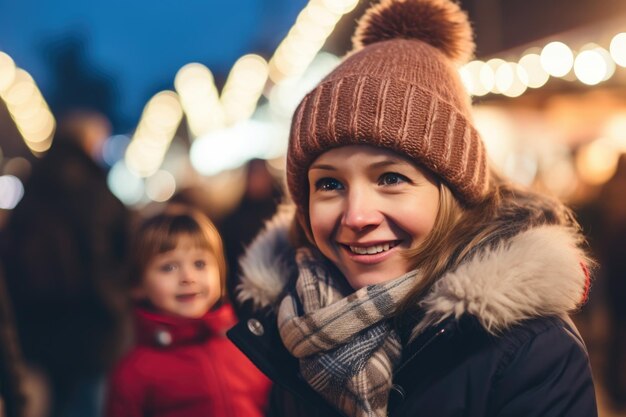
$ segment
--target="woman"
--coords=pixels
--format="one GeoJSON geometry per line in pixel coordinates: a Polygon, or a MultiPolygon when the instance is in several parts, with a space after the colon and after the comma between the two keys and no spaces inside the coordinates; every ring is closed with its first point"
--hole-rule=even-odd
{"type": "Polygon", "coordinates": [[[287,181],[296,212],[279,214],[251,246],[242,261],[244,277],[238,299],[254,301],[259,314],[231,330],[230,337],[281,388],[274,393],[273,415],[427,416],[591,416],[597,414],[588,357],[582,340],[567,315],[585,301],[589,280],[578,227],[566,207],[548,197],[512,186],[487,167],[485,148],[472,123],[469,99],[458,77],[456,66],[467,61],[473,52],[472,33],[465,14],[449,0],[386,0],[370,9],[358,25],[354,51],[303,100],[294,114],[287,157],[287,181]]]}

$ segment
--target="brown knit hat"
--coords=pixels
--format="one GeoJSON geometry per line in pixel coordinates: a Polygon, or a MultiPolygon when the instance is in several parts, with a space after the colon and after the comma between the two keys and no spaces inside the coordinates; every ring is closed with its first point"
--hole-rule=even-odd
{"type": "Polygon", "coordinates": [[[463,203],[471,205],[481,200],[487,191],[488,176],[485,148],[472,123],[470,99],[460,80],[457,67],[471,58],[474,50],[471,28],[466,15],[457,4],[449,0],[383,0],[380,4],[371,7],[360,21],[353,40],[354,49],[342,63],[302,100],[293,117],[287,156],[287,180],[289,189],[300,215],[308,216],[308,167],[319,155],[333,148],[348,145],[370,145],[385,148],[406,156],[437,174],[463,203]]]}

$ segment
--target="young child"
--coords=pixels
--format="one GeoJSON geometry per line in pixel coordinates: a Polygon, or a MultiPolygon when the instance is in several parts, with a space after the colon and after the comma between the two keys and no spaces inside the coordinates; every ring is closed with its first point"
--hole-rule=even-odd
{"type": "Polygon", "coordinates": [[[271,383],[226,337],[225,332],[236,323],[232,306],[223,302],[225,283],[225,262],[220,236],[211,222],[198,212],[185,209],[174,209],[152,217],[142,224],[135,237],[132,254],[134,279],[133,297],[136,301],[136,346],[119,364],[110,379],[106,415],[110,417],[161,416],[176,417],[209,416],[248,417],[263,416],[271,383]]]}
{"type": "Polygon", "coordinates": [[[244,276],[238,298],[253,301],[264,313],[250,319],[255,326],[238,325],[228,335],[277,385],[271,411],[276,415],[373,416],[518,416],[597,416],[593,384],[585,345],[568,317],[585,299],[589,284],[579,230],[568,209],[555,200],[512,185],[488,168],[486,150],[472,123],[470,100],[459,79],[457,66],[473,54],[472,32],[466,16],[452,0],[384,0],[368,11],[357,27],[354,51],[302,100],[293,117],[287,160],[287,181],[296,212],[277,216],[253,243],[242,261],[244,276]]]}

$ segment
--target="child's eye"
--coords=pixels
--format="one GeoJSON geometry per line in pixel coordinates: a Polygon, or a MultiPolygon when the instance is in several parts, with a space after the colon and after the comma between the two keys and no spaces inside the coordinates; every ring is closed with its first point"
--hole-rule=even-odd
{"type": "Polygon", "coordinates": [[[194,266],[198,269],[204,269],[206,266],[206,261],[202,260],[198,260],[194,262],[194,266]]]}
{"type": "Polygon", "coordinates": [[[391,172],[390,172],[382,174],[379,178],[379,185],[393,185],[398,184],[402,182],[409,182],[408,178],[400,174],[391,172]]]}
{"type": "Polygon", "coordinates": [[[170,272],[174,271],[176,267],[174,264],[167,263],[162,265],[161,265],[159,269],[163,272],[170,272]]]}
{"type": "Polygon", "coordinates": [[[343,189],[343,185],[337,180],[333,178],[327,177],[325,178],[319,179],[319,180],[315,182],[315,188],[316,190],[325,191],[331,191],[336,190],[343,189]]]}

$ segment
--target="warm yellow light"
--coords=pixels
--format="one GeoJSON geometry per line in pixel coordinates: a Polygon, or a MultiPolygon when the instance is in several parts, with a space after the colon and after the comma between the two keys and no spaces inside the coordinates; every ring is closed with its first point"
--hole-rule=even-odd
{"type": "Polygon", "coordinates": [[[619,65],[626,68],[626,33],[619,33],[613,38],[610,44],[610,53],[614,61],[619,65]]]}
{"type": "Polygon", "coordinates": [[[145,188],[146,195],[153,201],[158,202],[164,202],[170,199],[174,194],[176,190],[176,182],[174,176],[169,172],[163,170],[159,170],[146,179],[145,188]]]}
{"type": "Polygon", "coordinates": [[[0,94],[5,90],[12,84],[15,77],[16,69],[15,64],[13,60],[9,55],[5,53],[0,51],[0,94]]]}
{"type": "Polygon", "coordinates": [[[486,89],[487,87],[490,92],[497,93],[501,93],[496,84],[496,78],[495,76],[499,67],[507,62],[503,60],[498,58],[494,58],[487,61],[481,70],[481,75],[480,73],[481,81],[486,89]]]}
{"type": "Polygon", "coordinates": [[[329,9],[313,2],[310,2],[301,12],[301,14],[308,14],[308,17],[319,26],[334,26],[338,20],[340,16],[329,9]]]}
{"type": "Polygon", "coordinates": [[[606,69],[605,74],[602,80],[603,82],[611,78],[614,74],[616,70],[616,65],[611,56],[609,51],[599,46],[595,45],[593,48],[603,59],[606,65],[606,69]]]}
{"type": "Polygon", "coordinates": [[[140,177],[148,177],[157,171],[162,162],[164,154],[166,150],[163,146],[151,140],[134,140],[128,146],[125,157],[126,166],[131,172],[140,177]]]}
{"type": "Polygon", "coordinates": [[[38,112],[34,114],[30,117],[26,119],[21,119],[13,115],[15,121],[18,128],[21,132],[26,134],[41,131],[45,126],[54,124],[54,119],[52,115],[47,107],[40,107],[38,112]]]}
{"type": "Polygon", "coordinates": [[[626,153],[626,112],[619,112],[609,118],[603,129],[603,133],[606,137],[608,142],[620,153],[626,153]]]}
{"type": "Polygon", "coordinates": [[[490,91],[481,80],[481,71],[485,64],[484,62],[475,60],[470,62],[462,67],[460,70],[460,74],[463,82],[469,94],[476,96],[482,96],[486,94],[490,91]]]}
{"type": "Polygon", "coordinates": [[[339,16],[344,13],[345,6],[342,1],[330,0],[312,0],[309,2],[318,5],[326,9],[331,13],[339,16]]]}
{"type": "Polygon", "coordinates": [[[214,85],[214,78],[210,70],[205,66],[199,63],[191,63],[182,67],[177,73],[175,77],[174,83],[176,91],[180,94],[198,95],[205,92],[206,88],[214,85]],[[198,91],[199,89],[204,91],[198,91]]]}
{"type": "Polygon", "coordinates": [[[511,97],[517,97],[524,93],[527,87],[525,81],[527,82],[527,76],[524,70],[519,70],[518,65],[514,63],[504,63],[498,67],[495,75],[496,83],[496,88],[504,95],[511,97]],[[523,82],[519,76],[519,72],[524,75],[525,80],[523,82]]]}
{"type": "Polygon", "coordinates": [[[17,107],[13,107],[9,108],[11,115],[16,122],[17,123],[26,123],[31,120],[38,116],[41,112],[49,110],[43,98],[40,94],[34,94],[29,100],[25,102],[21,105],[17,107]]]}
{"type": "Polygon", "coordinates": [[[542,49],[540,57],[542,67],[549,74],[556,77],[562,77],[569,73],[572,68],[574,61],[573,53],[568,46],[561,42],[551,42],[542,49]]]}
{"type": "Polygon", "coordinates": [[[333,30],[335,26],[319,26],[313,21],[305,17],[305,18],[298,20],[290,32],[293,36],[302,38],[311,43],[323,43],[333,30]]]}
{"type": "Polygon", "coordinates": [[[527,76],[527,86],[531,88],[540,88],[549,80],[549,74],[544,69],[541,64],[541,59],[539,54],[531,53],[524,56],[520,59],[518,69],[522,68],[525,72],[527,76]]]}
{"type": "Polygon", "coordinates": [[[13,82],[7,89],[2,92],[2,97],[10,108],[20,106],[32,98],[38,91],[36,86],[31,76],[27,72],[22,69],[17,69],[15,75],[13,82]]]}
{"type": "Polygon", "coordinates": [[[326,2],[332,1],[332,3],[342,4],[341,5],[343,9],[341,14],[346,14],[352,11],[358,4],[359,0],[326,0],[326,2]]]}
{"type": "Polygon", "coordinates": [[[589,184],[596,185],[606,182],[614,173],[616,169],[619,156],[618,152],[611,146],[607,146],[606,140],[599,139],[581,148],[578,153],[576,159],[576,166],[582,179],[589,184]]]}
{"type": "Polygon", "coordinates": [[[39,156],[49,150],[52,144],[52,137],[49,137],[43,141],[39,142],[25,142],[27,146],[35,155],[39,156]]]}
{"type": "Polygon", "coordinates": [[[574,72],[577,78],[583,83],[589,85],[595,85],[603,81],[607,73],[607,65],[601,54],[595,50],[585,50],[578,54],[574,63],[574,72]]]}
{"type": "Polygon", "coordinates": [[[192,63],[184,66],[178,71],[175,80],[175,87],[184,111],[187,117],[187,122],[190,130],[194,138],[205,134],[213,129],[219,128],[224,122],[223,110],[220,103],[218,94],[211,71],[204,65],[197,63],[192,63]]]}
{"type": "Polygon", "coordinates": [[[163,131],[168,132],[175,131],[179,124],[182,118],[182,108],[177,94],[172,91],[166,91],[158,92],[148,103],[144,112],[145,123],[156,131],[163,131]]]}
{"type": "Polygon", "coordinates": [[[263,89],[268,76],[268,64],[263,57],[253,54],[249,54],[242,57],[234,64],[223,91],[225,92],[231,89],[240,90],[247,90],[255,92],[263,89]]]}
{"type": "Polygon", "coordinates": [[[52,115],[48,113],[41,116],[36,123],[21,124],[17,126],[25,141],[29,147],[33,144],[40,143],[51,139],[55,128],[55,123],[52,115]]]}

